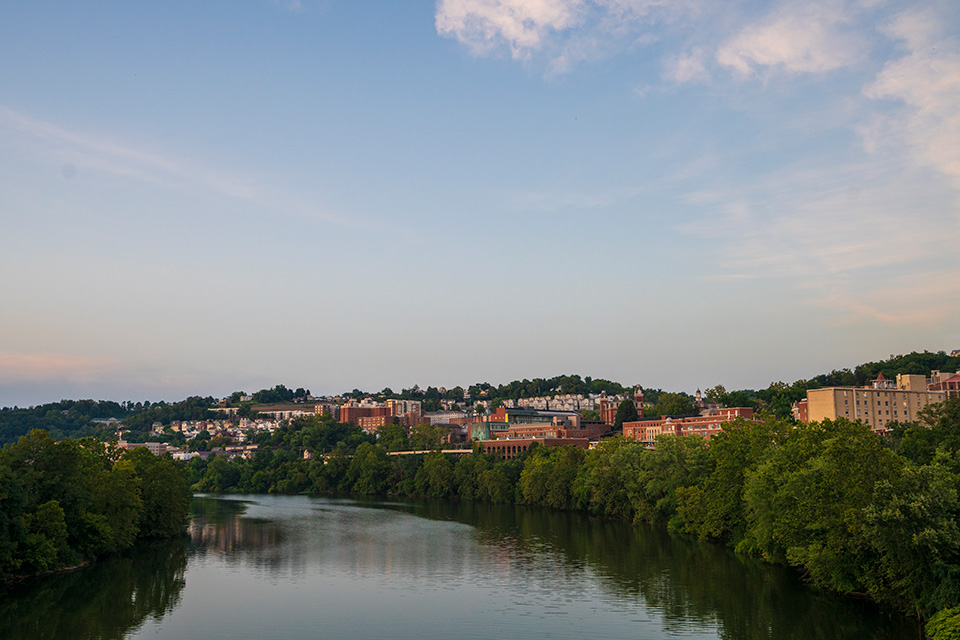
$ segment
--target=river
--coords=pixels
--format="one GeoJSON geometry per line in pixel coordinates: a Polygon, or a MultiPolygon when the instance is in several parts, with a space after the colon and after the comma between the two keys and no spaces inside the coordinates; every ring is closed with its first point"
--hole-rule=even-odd
{"type": "Polygon", "coordinates": [[[534,508],[461,502],[419,501],[375,501],[259,495],[195,498],[188,539],[149,544],[81,570],[32,580],[0,595],[0,637],[7,640],[192,638],[215,639],[432,639],[591,638],[769,640],[896,640],[922,637],[916,620],[883,613],[871,603],[819,592],[804,585],[793,571],[738,557],[719,545],[672,536],[661,529],[534,508]]]}

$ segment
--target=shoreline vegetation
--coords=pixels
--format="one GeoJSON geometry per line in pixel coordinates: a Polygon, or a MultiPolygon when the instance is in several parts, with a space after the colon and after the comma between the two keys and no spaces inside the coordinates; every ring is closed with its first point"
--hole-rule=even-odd
{"type": "Polygon", "coordinates": [[[183,466],[169,457],[157,457],[145,449],[122,450],[91,438],[56,441],[43,430],[35,430],[0,451],[0,584],[10,584],[28,578],[82,567],[102,557],[124,550],[145,539],[174,537],[180,535],[189,512],[191,492],[183,466]]]}

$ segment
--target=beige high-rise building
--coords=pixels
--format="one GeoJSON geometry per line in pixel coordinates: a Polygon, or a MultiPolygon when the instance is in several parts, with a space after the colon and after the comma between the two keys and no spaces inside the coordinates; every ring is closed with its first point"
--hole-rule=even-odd
{"type": "Polygon", "coordinates": [[[881,376],[870,387],[832,387],[807,391],[807,408],[809,421],[843,418],[862,421],[876,431],[884,431],[890,422],[905,422],[917,420],[920,410],[932,404],[942,402],[947,398],[943,391],[929,391],[911,376],[898,376],[897,384],[881,376]]]}

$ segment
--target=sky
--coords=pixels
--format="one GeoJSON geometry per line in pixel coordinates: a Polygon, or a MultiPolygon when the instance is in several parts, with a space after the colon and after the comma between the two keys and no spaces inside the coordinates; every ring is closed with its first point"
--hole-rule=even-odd
{"type": "Polygon", "coordinates": [[[461,385],[573,374],[671,390],[760,388],[911,351],[960,349],[960,4],[951,1],[813,0],[746,2],[727,0],[308,0],[78,2],[9,0],[0,11],[0,406],[25,406],[64,399],[169,400],[286,385],[325,395],[349,390],[461,385]]]}

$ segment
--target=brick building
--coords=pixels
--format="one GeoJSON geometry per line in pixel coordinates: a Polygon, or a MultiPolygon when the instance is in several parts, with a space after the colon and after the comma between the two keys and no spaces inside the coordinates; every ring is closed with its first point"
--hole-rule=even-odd
{"type": "Polygon", "coordinates": [[[754,416],[753,408],[748,407],[737,407],[716,409],[708,415],[679,418],[664,418],[627,422],[623,423],[623,434],[626,438],[653,445],[657,436],[664,434],[677,435],[699,435],[707,439],[722,431],[722,423],[741,418],[752,421],[757,420],[754,416]]]}
{"type": "Polygon", "coordinates": [[[919,390],[921,376],[898,376],[897,382],[888,380],[881,374],[869,387],[833,387],[807,390],[807,421],[843,418],[862,421],[875,431],[884,432],[888,423],[916,421],[920,411],[931,404],[946,400],[946,390],[927,390],[925,383],[919,390]]]}
{"type": "Polygon", "coordinates": [[[585,449],[589,448],[589,440],[585,438],[524,438],[520,439],[509,439],[487,440],[481,441],[480,445],[485,453],[495,453],[506,459],[510,459],[527,450],[535,443],[549,447],[569,445],[575,446],[585,449]]]}

